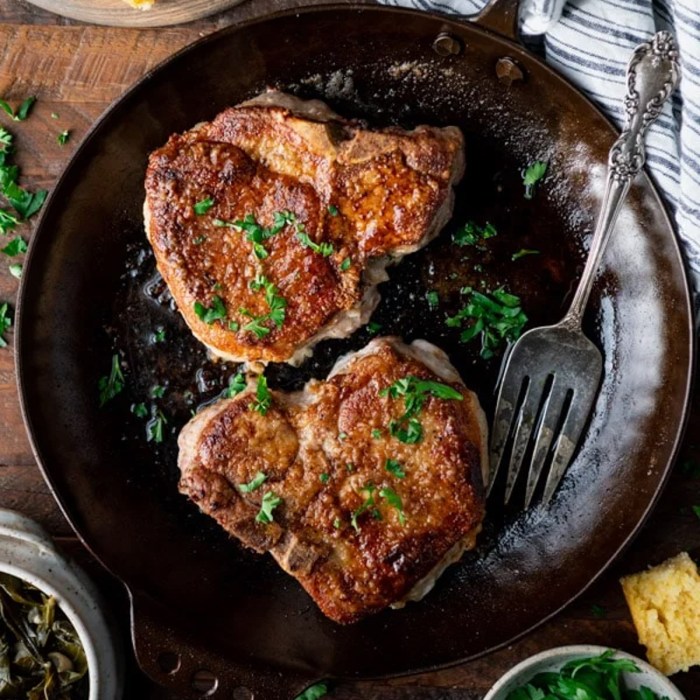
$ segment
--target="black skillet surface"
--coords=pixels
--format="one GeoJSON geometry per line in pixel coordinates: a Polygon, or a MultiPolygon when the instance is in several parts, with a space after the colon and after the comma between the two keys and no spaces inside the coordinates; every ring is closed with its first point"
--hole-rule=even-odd
{"type": "MultiPolygon", "coordinates": [[[[218,396],[236,367],[210,363],[175,311],[144,241],[141,212],[146,155],[169,137],[272,85],[306,97],[322,97],[343,115],[366,118],[373,124],[457,124],[466,134],[468,165],[452,224],[432,245],[393,268],[374,319],[385,333],[426,338],[444,348],[490,414],[498,361],[480,361],[477,346],[462,346],[443,318],[460,307],[460,287],[502,285],[520,296],[533,325],[559,319],[576,280],[603,185],[605,159],[615,131],[581,95],[520,47],[479,28],[412,11],[344,6],[290,12],[221,31],[188,48],[151,73],[108,111],[79,149],[53,193],[34,239],[22,285],[17,344],[20,388],[27,426],[40,465],[67,517],[88,547],[128,587],[133,599],[134,641],[141,666],[156,679],[185,693],[196,670],[209,669],[219,680],[211,696],[229,698],[242,686],[265,698],[290,698],[308,681],[319,678],[398,674],[454,663],[486,652],[526,632],[578,596],[630,540],[654,504],[674,456],[686,409],[693,344],[687,285],[671,226],[647,177],[640,178],[625,207],[587,316],[587,329],[606,355],[602,390],[582,448],[549,508],[506,512],[494,498],[478,548],[450,569],[424,601],[342,628],[323,617],[298,584],[267,558],[246,552],[176,492],[176,435],[193,408],[218,396]],[[454,246],[449,233],[466,220],[494,223],[499,232],[484,251],[454,246]],[[126,361],[126,391],[99,410],[97,380],[108,372],[113,351],[126,361]],[[532,201],[524,200],[520,172],[533,159],[549,160],[549,171],[532,201]],[[146,442],[147,423],[129,410],[141,401],[167,418],[163,443],[146,442]],[[495,75],[499,58],[514,58],[524,77],[513,82],[495,75]],[[458,54],[438,55],[432,43],[445,30],[457,41],[458,54]],[[512,261],[512,255],[524,247],[541,253],[512,261]],[[424,294],[438,291],[440,306],[432,310],[424,294]],[[163,398],[150,398],[154,385],[166,388],[163,398]]],[[[311,376],[324,377],[339,354],[365,346],[372,333],[364,328],[345,341],[326,341],[300,370],[275,365],[267,370],[272,386],[295,389],[311,376]]]]}

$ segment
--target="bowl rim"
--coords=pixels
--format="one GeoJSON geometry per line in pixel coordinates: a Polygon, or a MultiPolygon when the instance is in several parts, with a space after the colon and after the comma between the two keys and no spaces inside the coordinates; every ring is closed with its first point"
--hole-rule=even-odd
{"type": "Polygon", "coordinates": [[[510,669],[499,678],[484,696],[483,700],[501,700],[499,693],[512,681],[540,661],[559,659],[563,662],[573,656],[580,656],[584,658],[588,656],[597,656],[609,650],[613,651],[615,657],[621,657],[634,661],[642,673],[652,677],[662,686],[662,692],[668,695],[668,700],[686,700],[684,696],[671,680],[660,671],[644,660],[623,650],[610,646],[605,646],[590,644],[572,644],[547,649],[524,659],[510,669]]]}

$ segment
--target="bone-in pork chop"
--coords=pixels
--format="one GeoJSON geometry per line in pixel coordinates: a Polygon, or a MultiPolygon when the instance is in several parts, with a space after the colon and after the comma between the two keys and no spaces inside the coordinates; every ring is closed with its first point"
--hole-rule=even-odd
{"type": "Polygon", "coordinates": [[[484,514],[483,478],[486,467],[486,424],[477,398],[464,384],[444,353],[424,340],[407,345],[394,338],[376,339],[362,350],[340,359],[326,381],[310,381],[300,393],[268,391],[263,379],[251,380],[241,394],[204,409],[183,428],[179,438],[180,490],[231,534],[257,552],[270,552],[280,565],[301,583],[325,614],[339,623],[350,623],[390,605],[399,607],[407,600],[417,600],[427,593],[443,570],[474,545],[484,514]]]}
{"type": "Polygon", "coordinates": [[[158,267],[191,331],[216,355],[232,361],[284,361],[296,364],[310,354],[312,346],[323,338],[347,336],[367,321],[380,299],[375,286],[386,278],[385,266],[429,243],[450,217],[454,198],[452,188],[463,173],[463,137],[456,127],[371,130],[336,115],[323,103],[273,92],[224,111],[213,120],[172,138],[150,156],[146,178],[145,225],[158,267]]]}

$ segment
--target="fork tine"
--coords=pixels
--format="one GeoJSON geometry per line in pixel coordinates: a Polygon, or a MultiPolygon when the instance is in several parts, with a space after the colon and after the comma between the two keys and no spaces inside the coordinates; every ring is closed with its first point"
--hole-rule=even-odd
{"type": "Polygon", "coordinates": [[[533,429],[542,397],[543,390],[547,377],[538,377],[530,380],[521,407],[518,413],[514,439],[510,459],[509,468],[506,480],[506,487],[504,499],[504,503],[508,504],[522,466],[524,456],[529,442],[532,436],[533,429]]]}
{"type": "Polygon", "coordinates": [[[532,458],[527,478],[524,508],[528,509],[533,497],[548,453],[558,425],[562,416],[562,411],[568,391],[567,387],[555,378],[544,407],[538,424],[532,458]]]}
{"type": "Polygon", "coordinates": [[[516,406],[521,389],[521,383],[509,381],[501,384],[497,400],[491,437],[490,458],[490,470],[489,481],[485,494],[488,496],[498,474],[504,450],[507,443],[516,406]]]}
{"type": "Polygon", "coordinates": [[[551,499],[560,481],[570,462],[586,423],[597,394],[597,385],[590,384],[582,390],[574,392],[570,407],[554,447],[552,462],[545,487],[542,504],[546,505],[551,499]]]}

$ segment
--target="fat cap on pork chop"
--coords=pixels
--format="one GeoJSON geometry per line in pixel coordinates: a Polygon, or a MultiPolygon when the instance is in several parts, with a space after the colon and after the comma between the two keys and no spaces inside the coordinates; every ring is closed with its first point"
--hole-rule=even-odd
{"type": "Polygon", "coordinates": [[[221,401],[203,410],[184,427],[179,438],[180,491],[246,546],[258,552],[269,552],[284,570],[297,579],[327,616],[339,623],[351,623],[388,606],[400,607],[405,601],[425,596],[444,569],[474,545],[484,514],[483,483],[487,466],[485,418],[475,395],[466,388],[444,352],[423,340],[407,345],[395,338],[376,339],[362,350],[340,359],[326,381],[311,380],[300,393],[271,392],[266,412],[261,414],[255,380],[237,397],[221,401]],[[418,422],[419,439],[406,442],[396,436],[408,425],[403,418],[411,390],[431,386],[424,380],[441,383],[439,395],[423,391],[421,403],[410,417],[418,422]],[[408,392],[391,392],[391,386],[408,388],[408,392]]]}
{"type": "Polygon", "coordinates": [[[380,298],[375,285],[386,279],[385,267],[432,241],[451,216],[455,186],[464,170],[463,136],[457,127],[372,130],[338,116],[320,101],[306,101],[278,92],[268,92],[248,102],[224,111],[213,120],[173,137],[150,155],[146,176],[145,227],[160,271],[191,331],[213,354],[232,361],[301,362],[320,339],[346,336],[368,321],[380,298]]]}

